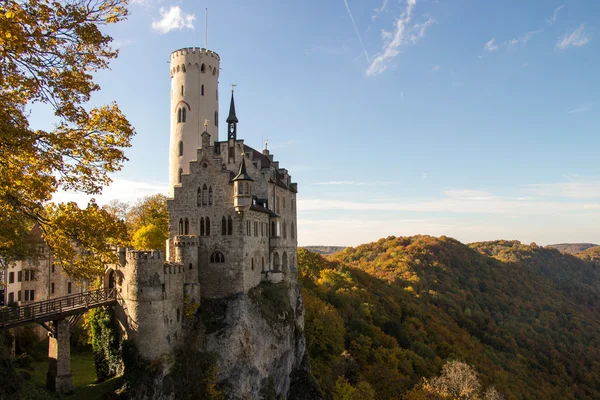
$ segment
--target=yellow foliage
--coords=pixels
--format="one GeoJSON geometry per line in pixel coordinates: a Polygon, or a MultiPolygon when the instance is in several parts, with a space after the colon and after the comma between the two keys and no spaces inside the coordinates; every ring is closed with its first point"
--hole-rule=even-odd
{"type": "Polygon", "coordinates": [[[122,226],[108,214],[101,212],[93,201],[86,209],[80,209],[74,204],[46,205],[58,189],[81,191],[88,194],[99,194],[110,181],[109,174],[120,170],[126,158],[122,149],[129,147],[134,130],[115,103],[86,110],[85,106],[93,92],[99,90],[91,73],[108,67],[108,62],[119,54],[110,47],[111,37],[101,32],[101,27],[124,19],[127,15],[126,0],[74,0],[66,2],[21,0],[4,2],[0,6],[0,147],[0,257],[8,260],[23,256],[26,251],[19,243],[35,221],[40,225],[43,237],[69,272],[77,276],[85,276],[102,271],[103,264],[112,260],[107,245],[121,243],[125,233],[122,226]],[[56,119],[53,130],[34,130],[29,127],[27,106],[36,102],[52,106],[56,119]]]}

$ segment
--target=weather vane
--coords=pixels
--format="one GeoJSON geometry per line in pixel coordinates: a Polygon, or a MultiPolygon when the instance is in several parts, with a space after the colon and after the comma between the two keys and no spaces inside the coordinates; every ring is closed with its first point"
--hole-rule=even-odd
{"type": "Polygon", "coordinates": [[[265,142],[265,149],[268,150],[268,138],[265,142]]]}
{"type": "Polygon", "coordinates": [[[207,128],[209,124],[209,120],[207,119],[205,119],[204,126],[206,128],[207,128]]]}
{"type": "Polygon", "coordinates": [[[231,84],[232,90],[233,93],[235,89],[235,87],[239,86],[236,84],[231,84]]]}

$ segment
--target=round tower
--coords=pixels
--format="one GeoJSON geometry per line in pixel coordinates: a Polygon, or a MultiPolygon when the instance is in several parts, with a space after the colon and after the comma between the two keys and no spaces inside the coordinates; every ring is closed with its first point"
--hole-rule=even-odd
{"type": "Polygon", "coordinates": [[[169,186],[170,196],[173,196],[174,186],[181,183],[181,174],[189,174],[189,162],[197,159],[197,150],[202,144],[201,134],[205,129],[210,136],[209,144],[218,141],[219,110],[218,105],[218,84],[220,57],[217,53],[203,48],[183,48],[172,53],[170,59],[171,91],[171,102],[170,115],[171,123],[169,157],[169,186]]]}

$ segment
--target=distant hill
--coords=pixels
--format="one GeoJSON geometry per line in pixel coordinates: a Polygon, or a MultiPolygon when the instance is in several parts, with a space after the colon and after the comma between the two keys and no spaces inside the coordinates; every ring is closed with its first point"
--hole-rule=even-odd
{"type": "Polygon", "coordinates": [[[493,385],[507,399],[600,399],[600,247],[591,248],[576,256],[560,252],[556,249],[525,245],[517,241],[499,241],[464,244],[447,237],[414,236],[397,238],[393,237],[341,251],[328,258],[300,249],[298,262],[306,312],[305,333],[313,373],[324,390],[326,399],[333,398],[349,385],[366,393],[373,389],[375,399],[429,399],[435,397],[418,397],[423,377],[436,376],[446,360],[460,360],[474,367],[485,389],[493,385]]]}
{"type": "Polygon", "coordinates": [[[545,246],[547,247],[554,248],[564,253],[573,254],[577,254],[582,252],[588,249],[599,245],[595,244],[587,243],[563,243],[561,244],[556,244],[545,246]]]}
{"type": "Polygon", "coordinates": [[[326,255],[332,254],[336,252],[340,251],[346,248],[347,247],[335,246],[303,246],[302,248],[306,249],[314,253],[316,253],[326,255]]]}

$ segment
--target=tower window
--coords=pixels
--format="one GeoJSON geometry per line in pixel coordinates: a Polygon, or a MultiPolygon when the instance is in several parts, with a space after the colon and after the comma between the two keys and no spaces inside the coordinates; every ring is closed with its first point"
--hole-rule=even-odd
{"type": "Polygon", "coordinates": [[[221,225],[222,223],[221,230],[223,236],[227,234],[227,221],[224,215],[222,218],[221,225]]]}
{"type": "Polygon", "coordinates": [[[179,156],[183,156],[183,141],[179,141],[178,150],[178,154],[179,156]]]}
{"type": "Polygon", "coordinates": [[[213,70],[213,74],[212,72],[213,76],[216,76],[216,72],[217,68],[215,67],[213,70]]]}
{"type": "Polygon", "coordinates": [[[180,218],[179,222],[179,226],[178,233],[179,235],[183,235],[184,230],[183,223],[183,219],[180,218]]]}
{"type": "Polygon", "coordinates": [[[202,190],[202,205],[205,206],[207,205],[208,196],[208,192],[206,184],[204,184],[202,190]]]}
{"type": "Polygon", "coordinates": [[[181,184],[182,182],[182,176],[183,172],[182,168],[180,168],[178,174],[178,183],[181,184]]]}
{"type": "Polygon", "coordinates": [[[254,258],[252,258],[251,261],[251,270],[254,271],[254,258]]]}
{"type": "Polygon", "coordinates": [[[204,85],[201,85],[201,96],[204,96],[204,85]]]}
{"type": "Polygon", "coordinates": [[[188,218],[185,218],[184,229],[184,234],[187,235],[189,234],[189,222],[188,218]]]}
{"type": "Polygon", "coordinates": [[[205,234],[205,222],[203,216],[200,220],[200,236],[204,236],[205,234]]]}
{"type": "Polygon", "coordinates": [[[184,106],[182,109],[182,118],[181,122],[184,123],[186,122],[186,109],[184,106]]]}
{"type": "Polygon", "coordinates": [[[206,236],[210,236],[210,221],[209,217],[206,217],[206,236]]]}
{"type": "Polygon", "coordinates": [[[185,65],[182,65],[182,72],[186,73],[184,72],[186,72],[186,68],[185,65]]]}
{"type": "Polygon", "coordinates": [[[180,108],[178,108],[177,115],[177,122],[180,123],[182,122],[182,109],[180,108]]]}
{"type": "Polygon", "coordinates": [[[184,85],[181,85],[181,96],[184,96],[184,85]]]}
{"type": "Polygon", "coordinates": [[[208,201],[208,205],[212,206],[213,204],[213,196],[212,187],[210,187],[209,190],[208,201]]]}
{"type": "Polygon", "coordinates": [[[229,217],[228,218],[228,235],[232,235],[233,227],[232,229],[233,223],[231,216],[229,217]]]}
{"type": "Polygon", "coordinates": [[[197,190],[197,206],[201,206],[202,192],[201,188],[199,187],[197,190]]]}
{"type": "Polygon", "coordinates": [[[214,122],[215,126],[218,126],[218,111],[215,111],[214,116],[214,122]]]}
{"type": "Polygon", "coordinates": [[[206,68],[205,64],[202,64],[200,70],[203,74],[204,73],[206,72],[206,68]]]}
{"type": "Polygon", "coordinates": [[[210,263],[224,263],[225,261],[224,255],[220,252],[218,251],[216,251],[212,253],[210,257],[210,263]]]}
{"type": "Polygon", "coordinates": [[[249,183],[246,182],[245,185],[245,194],[249,194],[249,183]]]}

